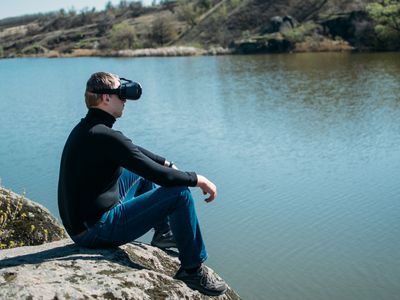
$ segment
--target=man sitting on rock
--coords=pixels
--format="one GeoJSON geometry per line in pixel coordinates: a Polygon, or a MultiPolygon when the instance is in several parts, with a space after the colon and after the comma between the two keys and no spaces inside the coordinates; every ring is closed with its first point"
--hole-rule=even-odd
{"type": "Polygon", "coordinates": [[[112,74],[103,72],[99,72],[92,75],[87,82],[85,100],[88,110],[86,117],[81,120],[71,132],[66,142],[61,159],[58,193],[58,202],[61,219],[68,233],[76,244],[90,248],[115,247],[135,240],[154,227],[155,231],[151,244],[161,248],[178,247],[181,266],[174,278],[184,281],[190,287],[208,295],[219,295],[224,293],[227,287],[224,281],[217,278],[202,264],[208,257],[200,230],[192,195],[188,187],[199,187],[205,195],[209,194],[207,202],[213,201],[217,195],[216,186],[206,178],[193,172],[182,172],[170,161],[134,144],[120,132],[112,129],[114,123],[122,114],[127,99],[139,99],[141,92],[140,85],[112,74]]]}

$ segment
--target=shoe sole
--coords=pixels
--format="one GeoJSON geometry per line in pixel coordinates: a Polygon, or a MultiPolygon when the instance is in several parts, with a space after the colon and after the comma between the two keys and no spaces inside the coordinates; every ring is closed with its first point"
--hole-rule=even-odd
{"type": "Polygon", "coordinates": [[[200,286],[199,288],[199,286],[188,283],[178,278],[174,278],[174,279],[179,280],[183,282],[190,288],[193,290],[196,290],[205,295],[210,296],[218,296],[222,295],[227,291],[227,287],[222,291],[220,291],[208,290],[200,286]]]}

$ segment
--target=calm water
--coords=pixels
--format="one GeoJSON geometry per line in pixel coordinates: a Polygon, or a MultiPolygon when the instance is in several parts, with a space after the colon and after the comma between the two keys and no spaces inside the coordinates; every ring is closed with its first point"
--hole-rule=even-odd
{"type": "Polygon", "coordinates": [[[117,59],[84,58],[70,59],[26,59],[0,60],[0,174],[2,185],[18,192],[26,191],[27,196],[46,206],[58,217],[56,194],[60,156],[65,141],[71,129],[86,112],[83,96],[86,79],[95,71],[106,70],[140,81],[144,89],[142,100],[126,105],[124,117],[114,125],[139,144],[171,159],[182,169],[195,171],[212,179],[219,187],[219,198],[211,204],[203,203],[201,194],[195,189],[199,216],[210,257],[208,261],[244,299],[304,299],[308,300],[341,299],[400,299],[400,54],[381,54],[311,54],[255,56],[117,59]]]}

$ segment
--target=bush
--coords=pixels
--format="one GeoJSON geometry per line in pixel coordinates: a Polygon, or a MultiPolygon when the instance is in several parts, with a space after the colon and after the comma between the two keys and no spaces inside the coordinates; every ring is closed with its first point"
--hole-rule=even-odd
{"type": "Polygon", "coordinates": [[[136,35],[134,30],[129,24],[125,23],[120,23],[118,24],[117,24],[112,27],[110,39],[111,39],[112,47],[116,50],[128,49],[132,49],[134,47],[136,39],[136,35]]]}
{"type": "Polygon", "coordinates": [[[155,18],[153,22],[152,21],[151,36],[152,41],[159,45],[165,45],[176,37],[176,33],[175,29],[172,24],[172,20],[170,18],[166,17],[161,17],[159,18],[155,18]]]}
{"type": "Polygon", "coordinates": [[[288,39],[290,41],[295,43],[297,42],[301,42],[305,41],[306,37],[314,36],[316,32],[321,31],[320,26],[316,24],[313,22],[307,22],[303,24],[301,24],[301,25],[283,33],[282,33],[284,37],[288,39]]]}
{"type": "Polygon", "coordinates": [[[18,195],[10,191],[0,187],[0,250],[3,249],[12,248],[20,246],[37,245],[65,238],[64,230],[50,214],[50,213],[28,199],[23,195],[18,195]]]}
{"type": "Polygon", "coordinates": [[[99,41],[99,43],[97,47],[97,49],[102,50],[108,50],[112,48],[112,45],[109,39],[108,38],[104,38],[99,41]]]}
{"type": "Polygon", "coordinates": [[[200,14],[195,4],[193,1],[185,0],[178,0],[178,7],[177,11],[178,17],[180,20],[185,21],[188,25],[192,27],[196,25],[197,23],[197,18],[200,14]]]}
{"type": "Polygon", "coordinates": [[[385,47],[394,48],[400,48],[400,2],[395,0],[385,0],[381,2],[372,3],[367,6],[367,11],[369,15],[373,20],[375,24],[374,28],[376,33],[381,41],[385,47]]]}

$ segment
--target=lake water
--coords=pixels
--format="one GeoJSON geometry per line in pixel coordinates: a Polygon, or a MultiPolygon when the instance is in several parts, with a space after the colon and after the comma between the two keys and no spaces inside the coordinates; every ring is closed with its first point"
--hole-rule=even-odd
{"type": "Polygon", "coordinates": [[[353,300],[400,299],[400,53],[368,54],[336,53],[247,56],[117,59],[111,58],[39,59],[0,60],[0,174],[2,185],[20,193],[25,191],[28,197],[42,204],[58,217],[56,196],[60,156],[66,139],[71,129],[86,113],[83,96],[86,81],[92,72],[106,70],[142,82],[144,92],[141,101],[126,103],[124,117],[114,125],[138,144],[172,160],[182,169],[205,175],[216,183],[220,195],[211,205],[203,202],[201,193],[194,188],[200,222],[210,256],[208,262],[244,299],[303,300],[346,299],[353,300]]]}

